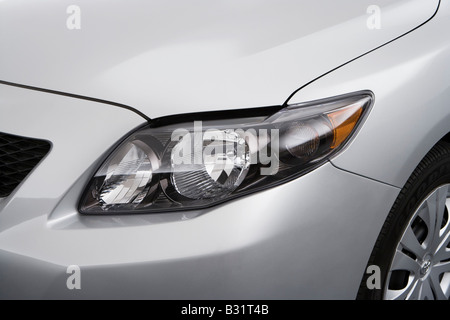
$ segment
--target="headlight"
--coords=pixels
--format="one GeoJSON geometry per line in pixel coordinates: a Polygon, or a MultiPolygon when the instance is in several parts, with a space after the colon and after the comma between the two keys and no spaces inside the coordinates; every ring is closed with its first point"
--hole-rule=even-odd
{"type": "Polygon", "coordinates": [[[150,126],[133,133],[115,149],[97,171],[87,187],[80,204],[80,212],[90,214],[121,213],[145,213],[204,208],[240,196],[274,186],[298,177],[327,160],[347,143],[374,101],[372,93],[364,91],[348,95],[285,107],[260,109],[256,110],[238,111],[239,116],[223,113],[207,113],[194,115],[191,122],[189,117],[175,117],[175,122],[168,119],[153,122],[150,126]]]}

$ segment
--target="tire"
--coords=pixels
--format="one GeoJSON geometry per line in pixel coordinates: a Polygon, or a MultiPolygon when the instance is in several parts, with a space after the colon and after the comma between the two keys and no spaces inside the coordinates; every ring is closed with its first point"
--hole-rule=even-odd
{"type": "Polygon", "coordinates": [[[420,163],[410,177],[397,198],[383,226],[368,262],[368,266],[375,265],[380,268],[381,289],[368,289],[367,280],[372,275],[364,273],[356,299],[447,299],[450,291],[450,249],[449,242],[450,225],[448,212],[450,208],[450,144],[442,141],[435,145],[420,163]],[[437,213],[434,225],[440,225],[440,229],[435,227],[433,232],[433,212],[437,213]],[[431,252],[437,248],[441,249],[436,253],[431,252]],[[412,234],[412,230],[416,240],[410,237],[412,234]],[[441,282],[441,292],[437,286],[441,282]],[[449,272],[440,274],[444,269],[449,272]],[[417,247],[416,239],[421,247],[417,247]],[[433,202],[437,209],[433,209],[433,202]]]}

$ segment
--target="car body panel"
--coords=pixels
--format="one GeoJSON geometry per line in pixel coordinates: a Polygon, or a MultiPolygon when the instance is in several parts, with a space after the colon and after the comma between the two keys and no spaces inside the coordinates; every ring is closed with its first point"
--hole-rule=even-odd
{"type": "Polygon", "coordinates": [[[440,9],[435,18],[417,30],[337,70],[302,89],[290,99],[289,103],[293,103],[314,100],[321,97],[368,89],[375,93],[375,105],[357,137],[345,151],[332,160],[336,166],[398,187],[402,187],[421,160],[436,143],[450,132],[450,58],[450,39],[443,30],[450,30],[450,1],[443,1],[440,9]]]}
{"type": "Polygon", "coordinates": [[[439,0],[365,0],[361,1],[345,0],[300,1],[296,0],[268,1],[234,1],[213,2],[205,0],[151,1],[111,1],[107,2],[76,1],[81,10],[81,30],[68,30],[65,21],[71,16],[65,12],[72,1],[50,0],[36,2],[27,0],[0,1],[0,42],[2,46],[0,64],[0,80],[87,96],[122,103],[138,109],[151,118],[180,113],[267,106],[282,104],[296,89],[318,76],[416,27],[429,19],[436,11],[439,0]],[[367,8],[374,4],[380,7],[382,14],[382,28],[375,30],[369,30],[367,8]]]}

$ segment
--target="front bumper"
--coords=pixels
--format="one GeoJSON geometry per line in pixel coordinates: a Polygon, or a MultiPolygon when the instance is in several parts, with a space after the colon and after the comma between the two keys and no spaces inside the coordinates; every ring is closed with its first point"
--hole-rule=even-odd
{"type": "Polygon", "coordinates": [[[130,130],[142,124],[144,120],[129,111],[87,101],[2,86],[0,90],[1,131],[50,140],[53,145],[51,152],[15,191],[12,195],[0,202],[0,298],[68,298],[231,299],[355,299],[366,264],[382,225],[400,189],[335,168],[330,162],[304,176],[289,183],[206,210],[160,214],[121,216],[81,216],[76,209],[80,194],[97,163],[112,145],[130,130]],[[68,290],[66,283],[69,275],[66,268],[75,264],[81,268],[81,290],[68,290]]]}

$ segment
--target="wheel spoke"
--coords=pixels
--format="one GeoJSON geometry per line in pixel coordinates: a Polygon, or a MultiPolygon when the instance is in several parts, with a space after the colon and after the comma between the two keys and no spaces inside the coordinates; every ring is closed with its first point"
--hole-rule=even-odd
{"type": "Polygon", "coordinates": [[[438,276],[446,272],[450,272],[450,261],[446,261],[448,262],[440,263],[439,263],[433,266],[432,272],[438,276]]]}
{"type": "Polygon", "coordinates": [[[441,231],[441,227],[443,222],[448,192],[448,185],[439,188],[432,196],[430,200],[434,201],[435,212],[433,216],[435,221],[434,232],[431,234],[430,243],[433,249],[436,250],[440,244],[444,235],[448,230],[441,231]]]}
{"type": "Polygon", "coordinates": [[[437,300],[448,300],[448,298],[444,293],[440,284],[439,278],[439,274],[433,272],[428,279],[429,279],[430,283],[431,286],[437,300]]]}
{"type": "Polygon", "coordinates": [[[413,259],[401,251],[397,250],[395,254],[393,262],[392,261],[391,271],[399,270],[403,270],[411,272],[414,275],[418,275],[418,271],[420,270],[420,265],[413,259]]]}
{"type": "Polygon", "coordinates": [[[406,300],[418,300],[420,296],[421,288],[421,284],[420,280],[416,279],[412,285],[410,290],[408,290],[409,292],[406,297],[406,300]]]}
{"type": "Polygon", "coordinates": [[[448,248],[450,241],[450,221],[448,221],[446,226],[444,230],[440,233],[443,233],[436,243],[434,250],[434,258],[435,262],[439,262],[444,261],[450,259],[450,248],[448,248]]]}
{"type": "MultiPolygon", "coordinates": [[[[439,250],[435,253],[434,257],[434,261],[439,262],[445,261],[449,259],[450,259],[450,249],[447,248],[445,243],[442,245],[441,245],[439,250]]],[[[446,239],[449,240],[450,240],[450,239],[446,239]]]]}
{"type": "Polygon", "coordinates": [[[410,251],[418,257],[422,257],[424,255],[425,251],[425,250],[419,242],[410,225],[406,230],[400,242],[404,247],[405,248],[410,251]]]}
{"type": "Polygon", "coordinates": [[[388,289],[385,298],[388,300],[402,300],[409,299],[408,297],[412,295],[412,291],[416,289],[416,286],[418,286],[417,281],[410,281],[405,288],[398,290],[392,290],[388,289]]]}
{"type": "MultiPolygon", "coordinates": [[[[445,225],[439,232],[439,239],[441,242],[445,240],[442,239],[447,239],[450,234],[450,218],[449,218],[445,225]]],[[[449,210],[450,212],[450,199],[446,201],[448,203],[447,207],[449,210]]]]}
{"type": "Polygon", "coordinates": [[[434,296],[432,291],[431,286],[427,278],[426,280],[422,282],[421,292],[419,298],[421,300],[434,300],[434,296]]]}
{"type": "Polygon", "coordinates": [[[435,237],[436,228],[437,210],[437,196],[434,192],[426,201],[426,209],[419,215],[425,223],[427,227],[428,231],[427,237],[425,242],[427,249],[433,246],[433,241],[435,237]]]}

